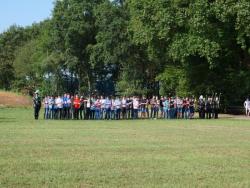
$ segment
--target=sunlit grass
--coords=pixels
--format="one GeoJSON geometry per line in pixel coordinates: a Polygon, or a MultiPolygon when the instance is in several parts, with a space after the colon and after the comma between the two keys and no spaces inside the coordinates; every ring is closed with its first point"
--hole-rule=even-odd
{"type": "Polygon", "coordinates": [[[217,120],[181,120],[177,121],[151,120],[125,121],[34,121],[31,109],[0,109],[0,187],[250,187],[250,122],[246,120],[221,119],[217,120]]]}

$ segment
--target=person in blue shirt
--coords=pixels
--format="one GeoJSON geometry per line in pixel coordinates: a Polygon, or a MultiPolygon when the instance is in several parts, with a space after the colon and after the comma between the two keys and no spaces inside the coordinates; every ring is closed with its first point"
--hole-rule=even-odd
{"type": "Polygon", "coordinates": [[[108,120],[111,118],[111,101],[109,97],[107,97],[105,101],[105,113],[106,111],[105,115],[105,119],[108,120]]]}
{"type": "Polygon", "coordinates": [[[169,109],[169,99],[167,98],[165,98],[163,102],[163,103],[164,116],[167,120],[168,119],[170,118],[169,109]]]}
{"type": "Polygon", "coordinates": [[[63,114],[62,112],[63,119],[67,119],[68,114],[67,116],[67,110],[68,106],[67,102],[68,100],[66,92],[63,97],[63,114]]]}

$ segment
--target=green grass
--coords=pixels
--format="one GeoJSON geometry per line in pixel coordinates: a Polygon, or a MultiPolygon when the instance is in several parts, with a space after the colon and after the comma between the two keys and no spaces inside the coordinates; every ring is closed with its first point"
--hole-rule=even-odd
{"type": "Polygon", "coordinates": [[[250,187],[250,120],[237,120],[227,119],[203,121],[199,120],[177,121],[151,120],[125,121],[48,121],[40,120],[34,122],[31,109],[0,109],[0,187],[109,187],[226,187],[250,187]]]}

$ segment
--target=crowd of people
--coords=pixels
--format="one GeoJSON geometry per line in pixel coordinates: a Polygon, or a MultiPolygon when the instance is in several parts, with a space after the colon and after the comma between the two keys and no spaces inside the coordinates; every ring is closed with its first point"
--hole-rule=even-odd
{"type": "Polygon", "coordinates": [[[160,97],[154,96],[150,98],[134,96],[132,97],[109,97],[97,96],[85,97],[77,95],[72,96],[68,94],[64,94],[63,96],[46,96],[42,101],[44,108],[44,119],[67,120],[107,120],[136,119],[160,119],[158,118],[167,119],[194,119],[195,110],[199,112],[199,119],[205,119],[218,118],[219,106],[219,101],[218,97],[211,97],[205,98],[201,95],[197,101],[195,98],[167,97],[160,97]]]}

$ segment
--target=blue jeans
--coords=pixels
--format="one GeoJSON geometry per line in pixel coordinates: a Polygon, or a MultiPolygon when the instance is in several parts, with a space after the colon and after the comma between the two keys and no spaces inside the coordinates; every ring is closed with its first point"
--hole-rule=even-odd
{"type": "Polygon", "coordinates": [[[115,110],[112,109],[111,112],[111,119],[114,120],[115,118],[115,110]]]}
{"type": "Polygon", "coordinates": [[[138,109],[133,109],[133,119],[138,119],[138,109]]]}
{"type": "Polygon", "coordinates": [[[169,109],[164,109],[164,118],[169,119],[170,117],[169,109]]]}
{"type": "Polygon", "coordinates": [[[103,108],[101,108],[100,113],[100,118],[103,119],[104,119],[105,115],[105,109],[103,108]]]}
{"type": "Polygon", "coordinates": [[[100,116],[101,112],[100,114],[101,110],[99,109],[95,109],[95,118],[96,120],[100,120],[100,116]]]}
{"type": "Polygon", "coordinates": [[[189,118],[190,111],[187,107],[184,112],[184,118],[187,119],[189,118]]]}
{"type": "Polygon", "coordinates": [[[120,119],[121,109],[116,109],[115,114],[117,120],[119,120],[120,119]]]}
{"type": "Polygon", "coordinates": [[[170,108],[170,113],[169,111],[170,115],[170,119],[174,119],[175,112],[175,108],[170,108]]]}
{"type": "Polygon", "coordinates": [[[45,109],[44,114],[44,119],[49,119],[49,108],[45,108],[44,111],[45,109]]]}

